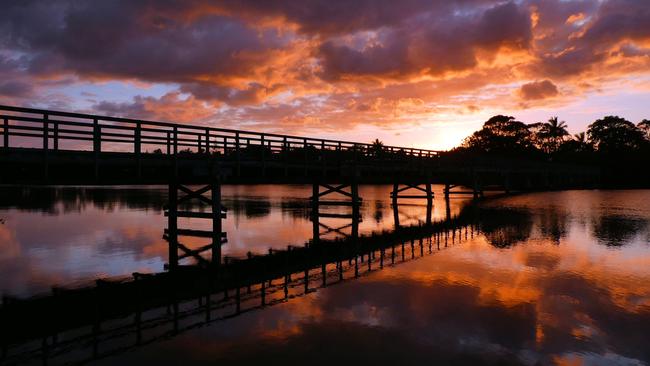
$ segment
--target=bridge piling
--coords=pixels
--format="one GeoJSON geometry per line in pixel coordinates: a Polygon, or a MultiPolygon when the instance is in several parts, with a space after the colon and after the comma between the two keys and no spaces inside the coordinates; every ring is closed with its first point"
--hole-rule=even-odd
{"type": "Polygon", "coordinates": [[[141,179],[142,175],[141,149],[141,123],[137,123],[134,133],[134,152],[136,156],[136,172],[138,179],[141,179]]]}
{"type": "Polygon", "coordinates": [[[241,177],[241,161],[240,136],[239,132],[235,132],[235,146],[236,152],[235,150],[236,156],[236,173],[237,177],[241,177]]]}
{"type": "Polygon", "coordinates": [[[168,227],[165,231],[163,236],[169,243],[169,262],[168,267],[171,272],[178,267],[179,260],[192,257],[197,261],[199,265],[218,267],[221,262],[221,246],[227,242],[226,234],[222,230],[222,219],[226,217],[226,211],[221,202],[221,188],[218,177],[214,177],[212,182],[208,185],[195,190],[175,182],[169,185],[169,202],[165,214],[168,218],[168,227]],[[202,219],[210,219],[212,223],[212,230],[178,229],[178,217],[202,219]],[[196,249],[192,249],[179,242],[178,236],[189,237],[196,237],[211,238],[210,243],[196,249]],[[183,211],[178,210],[179,203],[194,200],[209,206],[211,212],[183,211]],[[200,254],[208,250],[211,250],[211,261],[206,259],[200,254]],[[178,198],[178,191],[185,193],[184,197],[178,198]],[[178,252],[179,248],[183,253],[180,257],[178,252]],[[210,198],[203,195],[210,192],[210,198]]]}
{"type": "Polygon", "coordinates": [[[358,237],[358,228],[361,217],[359,209],[361,202],[358,191],[358,183],[354,179],[351,183],[334,185],[316,182],[312,184],[311,209],[310,220],[312,220],[313,236],[313,243],[317,243],[322,235],[330,233],[337,233],[345,237],[358,237]],[[351,214],[331,213],[320,211],[321,206],[351,206],[351,214]],[[351,223],[338,227],[333,227],[320,222],[320,218],[343,219],[351,219],[351,223]],[[335,200],[329,201],[320,199],[333,194],[338,194],[350,200],[335,200]],[[342,230],[350,228],[351,232],[348,236],[342,230]],[[324,233],[320,231],[321,227],[325,229],[324,233]],[[326,189],[321,191],[321,187],[326,189]],[[349,192],[344,189],[349,188],[349,192]]]}
{"type": "Polygon", "coordinates": [[[168,253],[169,267],[169,271],[174,271],[178,266],[178,228],[177,223],[178,201],[178,190],[177,183],[174,182],[169,185],[168,204],[168,209],[167,213],[168,219],[168,228],[169,232],[167,237],[169,254],[168,253]]]}
{"type": "Polygon", "coordinates": [[[431,183],[427,182],[428,183],[402,183],[404,184],[394,183],[393,185],[393,189],[391,193],[391,197],[393,205],[397,205],[399,198],[408,199],[418,199],[425,198],[428,205],[433,203],[434,196],[431,183]],[[409,190],[415,190],[421,192],[420,194],[399,194],[409,190]],[[405,186],[400,188],[400,184],[401,185],[405,186]],[[423,185],[425,187],[420,187],[423,185]]]}
{"type": "Polygon", "coordinates": [[[43,120],[43,139],[42,143],[43,155],[43,176],[46,182],[48,180],[49,174],[49,134],[50,136],[49,129],[49,122],[48,115],[44,113],[43,120]]]}

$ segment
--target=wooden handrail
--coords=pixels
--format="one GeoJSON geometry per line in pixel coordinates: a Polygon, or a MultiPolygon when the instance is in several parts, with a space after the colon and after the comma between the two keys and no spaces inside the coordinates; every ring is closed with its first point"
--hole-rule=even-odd
{"type": "MultiPolygon", "coordinates": [[[[264,146],[272,150],[289,151],[296,147],[326,150],[346,150],[364,154],[370,154],[374,148],[372,144],[341,140],[324,139],[273,133],[267,133],[203,126],[199,126],[117,117],[0,105],[0,119],[3,123],[0,127],[0,134],[4,135],[4,147],[8,147],[9,136],[43,137],[43,148],[47,149],[53,146],[57,149],[61,140],[93,140],[94,150],[100,150],[102,141],[108,142],[133,144],[134,153],[138,153],[143,143],[163,146],[171,143],[173,147],[183,146],[196,147],[200,152],[203,147],[222,147],[228,150],[231,146],[239,154],[244,140],[245,146],[264,146]],[[30,123],[42,124],[39,126],[25,126],[30,123]],[[19,122],[23,125],[12,124],[9,122],[19,122]],[[73,118],[78,120],[66,120],[62,118],[73,118]],[[48,144],[51,137],[54,144],[48,144]],[[159,143],[153,142],[160,139],[159,143]]],[[[394,146],[383,146],[382,151],[402,154],[413,157],[437,157],[442,151],[394,146]]]]}

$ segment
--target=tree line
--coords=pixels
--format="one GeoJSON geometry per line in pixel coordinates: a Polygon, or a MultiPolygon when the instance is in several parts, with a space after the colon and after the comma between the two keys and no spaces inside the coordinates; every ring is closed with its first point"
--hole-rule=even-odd
{"type": "Polygon", "coordinates": [[[601,168],[604,182],[613,185],[637,185],[650,186],[650,123],[647,118],[636,124],[618,116],[606,116],[591,123],[585,131],[572,135],[568,132],[566,123],[553,116],[546,122],[527,124],[517,120],[513,116],[497,115],[486,121],[480,129],[465,139],[460,146],[452,150],[451,154],[467,156],[497,156],[515,159],[531,159],[552,162],[589,165],[601,168]]]}
{"type": "Polygon", "coordinates": [[[465,139],[455,151],[467,151],[488,154],[510,155],[516,153],[522,153],[550,157],[557,154],[568,153],[579,153],[622,154],[639,152],[649,147],[650,141],[650,120],[645,119],[636,125],[626,119],[616,116],[607,116],[597,120],[589,125],[587,131],[572,135],[568,132],[566,122],[559,121],[558,117],[552,117],[546,122],[528,124],[518,121],[512,116],[497,115],[485,122],[481,129],[465,139]]]}

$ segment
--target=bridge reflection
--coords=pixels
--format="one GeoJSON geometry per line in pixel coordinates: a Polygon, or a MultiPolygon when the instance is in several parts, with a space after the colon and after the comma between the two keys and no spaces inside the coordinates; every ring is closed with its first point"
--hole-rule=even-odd
{"type": "Polygon", "coordinates": [[[319,220],[341,220],[341,218],[324,218],[315,216],[319,231],[314,238],[300,247],[290,246],[283,250],[271,249],[264,255],[249,254],[242,258],[224,257],[219,266],[175,265],[172,270],[154,274],[134,273],[131,277],[118,280],[98,280],[93,287],[74,289],[57,288],[51,295],[20,300],[5,298],[0,312],[2,327],[3,363],[11,364],[29,361],[58,362],[83,362],[105,357],[169,337],[191,329],[301,297],[319,289],[359,278],[381,269],[423,257],[472,237],[478,233],[478,214],[474,208],[468,207],[456,216],[436,222],[425,221],[416,225],[400,226],[397,222],[394,230],[362,235],[350,229],[361,220],[361,215],[352,215],[345,227],[332,230],[333,238],[324,238],[323,226],[331,227],[319,220]]]}

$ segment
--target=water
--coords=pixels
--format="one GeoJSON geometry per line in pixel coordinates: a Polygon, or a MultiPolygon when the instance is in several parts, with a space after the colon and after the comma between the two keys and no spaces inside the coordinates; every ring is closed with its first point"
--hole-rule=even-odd
{"type": "MultiPolygon", "coordinates": [[[[449,244],[424,255],[406,250],[408,260],[314,292],[205,326],[98,361],[107,364],[213,364],[218,362],[312,364],[350,363],[413,364],[650,364],[650,204],[650,191],[571,191],[530,194],[490,199],[481,204],[481,233],[449,244]]],[[[0,289],[6,294],[25,296],[46,292],[54,285],[72,285],[94,278],[127,275],[133,272],[160,272],[167,258],[167,248],[161,234],[167,222],[161,212],[167,193],[162,187],[31,189],[3,189],[0,212],[0,289]]],[[[224,203],[230,209],[224,227],[229,239],[223,254],[238,256],[303,244],[313,236],[307,202],[312,187],[302,186],[224,186],[224,203]]],[[[395,223],[387,186],[361,186],[360,193],[364,200],[360,233],[394,229],[395,223]]],[[[400,206],[399,224],[406,226],[425,221],[427,206],[416,204],[400,206]]],[[[437,186],[432,220],[444,220],[447,209],[437,186]]],[[[450,204],[451,217],[471,207],[467,199],[453,199],[450,204]]],[[[329,226],[345,226],[345,220],[330,219],[329,226]]]]}

